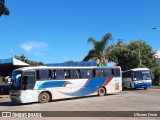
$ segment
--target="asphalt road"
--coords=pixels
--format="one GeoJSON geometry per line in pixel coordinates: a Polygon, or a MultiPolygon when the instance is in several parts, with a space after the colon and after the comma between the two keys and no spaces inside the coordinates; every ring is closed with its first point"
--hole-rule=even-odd
{"type": "MultiPolygon", "coordinates": [[[[137,111],[135,115],[139,115],[138,111],[160,111],[160,89],[151,89],[145,90],[142,89],[138,90],[128,90],[122,91],[118,93],[104,96],[103,97],[95,96],[94,96],[79,98],[70,99],[58,100],[43,104],[39,103],[25,104],[20,104],[12,103],[9,98],[0,98],[0,111],[50,111],[72,111],[72,115],[73,113],[74,115],[74,111],[126,111],[137,111]]],[[[151,120],[149,119],[159,120],[160,118],[160,117],[139,117],[141,116],[136,117],[132,116],[134,117],[120,117],[122,118],[116,117],[112,117],[109,119],[118,119],[127,120],[129,119],[134,120],[138,119],[143,120],[151,120]]],[[[102,112],[100,113],[96,113],[101,115],[99,117],[95,117],[91,116],[83,119],[93,119],[91,120],[98,119],[102,119],[100,120],[107,119],[107,118],[101,116],[102,112]]],[[[66,117],[63,117],[63,112],[62,114],[62,118],[58,117],[57,119],[64,119],[66,117]]],[[[67,117],[67,119],[73,119],[73,117],[67,117]]],[[[76,119],[82,119],[82,117],[77,118],[76,116],[76,119]]],[[[148,113],[145,112],[143,115],[148,113]]],[[[2,118],[5,119],[10,119],[8,118],[2,118]]],[[[52,119],[48,117],[47,119],[52,119]]],[[[37,118],[33,118],[31,119],[35,119],[37,118]]],[[[43,118],[42,118],[40,119],[45,119],[43,118]]]]}

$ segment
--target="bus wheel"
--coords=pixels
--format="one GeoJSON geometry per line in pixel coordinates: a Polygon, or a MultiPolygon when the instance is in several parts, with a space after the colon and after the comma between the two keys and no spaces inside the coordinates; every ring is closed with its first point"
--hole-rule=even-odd
{"type": "Polygon", "coordinates": [[[40,103],[45,103],[49,102],[50,98],[49,94],[45,92],[44,92],[40,94],[38,99],[40,103]]]}
{"type": "Polygon", "coordinates": [[[144,87],[144,90],[147,90],[147,87],[144,87]]]}
{"type": "Polygon", "coordinates": [[[106,91],[104,87],[100,87],[98,90],[98,95],[101,96],[105,96],[106,95],[106,91]]]}

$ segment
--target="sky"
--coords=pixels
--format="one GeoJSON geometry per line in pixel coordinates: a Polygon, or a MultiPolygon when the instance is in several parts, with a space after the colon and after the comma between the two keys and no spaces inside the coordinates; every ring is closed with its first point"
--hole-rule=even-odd
{"type": "Polygon", "coordinates": [[[42,0],[6,0],[5,4],[10,12],[10,16],[4,16],[4,15],[0,17],[0,59],[3,59],[13,57],[16,55],[19,56],[23,54],[30,60],[46,63],[58,63],[65,62],[71,60],[78,61],[82,61],[87,54],[93,47],[91,43],[87,43],[88,38],[92,37],[97,40],[102,40],[103,36],[107,33],[111,33],[114,38],[109,44],[116,44],[118,41],[118,39],[123,39],[123,42],[128,44],[132,41],[141,39],[151,46],[153,50],[160,51],[160,29],[151,29],[154,28],[160,28],[160,0],[42,0]]]}

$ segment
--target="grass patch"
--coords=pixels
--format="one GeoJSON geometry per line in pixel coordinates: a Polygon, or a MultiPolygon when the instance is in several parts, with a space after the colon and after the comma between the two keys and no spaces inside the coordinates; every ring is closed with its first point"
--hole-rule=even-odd
{"type": "Polygon", "coordinates": [[[160,86],[153,86],[150,88],[156,89],[160,89],[160,86]]]}

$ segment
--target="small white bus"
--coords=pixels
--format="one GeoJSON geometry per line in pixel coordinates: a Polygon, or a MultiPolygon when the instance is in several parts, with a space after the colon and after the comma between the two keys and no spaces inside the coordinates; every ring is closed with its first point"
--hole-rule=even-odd
{"type": "Polygon", "coordinates": [[[151,75],[150,69],[146,68],[135,68],[133,69],[127,70],[122,72],[122,84],[123,88],[141,88],[148,89],[146,88],[151,87],[152,84],[151,75]]]}

